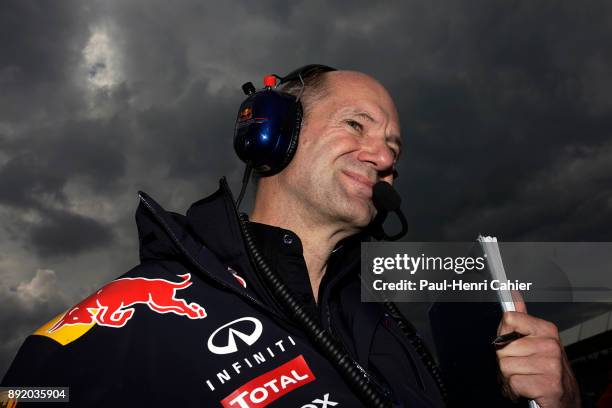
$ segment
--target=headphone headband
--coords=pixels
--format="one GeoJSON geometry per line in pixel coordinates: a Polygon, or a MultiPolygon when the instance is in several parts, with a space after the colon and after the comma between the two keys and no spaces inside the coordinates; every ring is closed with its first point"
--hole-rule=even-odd
{"type": "Polygon", "coordinates": [[[337,69],[332,67],[320,64],[309,64],[292,71],[280,80],[280,84],[286,83],[295,80],[299,80],[300,76],[304,79],[316,74],[319,74],[332,71],[336,71],[337,69]]]}

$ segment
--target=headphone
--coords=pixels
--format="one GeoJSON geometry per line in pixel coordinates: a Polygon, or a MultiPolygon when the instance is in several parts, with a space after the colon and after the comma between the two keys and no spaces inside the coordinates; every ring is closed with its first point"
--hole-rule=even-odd
{"type": "Polygon", "coordinates": [[[299,135],[302,123],[303,113],[303,107],[300,99],[305,87],[304,79],[337,69],[319,64],[310,64],[297,69],[283,77],[273,74],[264,76],[264,87],[257,91],[252,82],[245,83],[242,88],[247,97],[240,106],[237,117],[234,130],[234,148],[239,158],[255,171],[264,176],[278,173],[288,165],[297,150],[299,135]],[[300,93],[297,97],[277,89],[282,85],[294,81],[300,81],[302,86],[300,93]]]}

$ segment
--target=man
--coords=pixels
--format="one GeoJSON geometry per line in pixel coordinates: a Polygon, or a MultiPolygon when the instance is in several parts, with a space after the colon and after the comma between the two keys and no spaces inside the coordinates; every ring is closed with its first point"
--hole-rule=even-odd
{"type": "MultiPolygon", "coordinates": [[[[143,192],[137,215],[143,263],[36,331],[24,344],[1,385],[70,386],[70,402],[75,406],[190,406],[261,407],[268,405],[294,407],[377,406],[436,407],[445,405],[431,365],[401,322],[380,304],[360,303],[359,278],[359,245],[365,229],[377,213],[372,203],[372,187],[377,181],[393,182],[395,166],[401,149],[398,113],[388,92],[374,79],[358,72],[334,71],[306,77],[304,89],[298,86],[305,112],[296,155],[284,170],[259,180],[255,204],[248,225],[239,218],[224,179],[218,192],[192,205],[185,217],[166,212],[143,192]],[[262,278],[263,258],[283,281],[272,286],[262,278]],[[295,316],[301,316],[312,328],[296,323],[295,316]],[[287,293],[288,301],[279,299],[278,292],[287,293]],[[253,255],[255,243],[262,252],[253,255]]],[[[498,332],[518,331],[526,336],[497,351],[509,395],[533,398],[544,408],[576,406],[575,385],[553,325],[523,313],[507,313],[498,332]]]]}

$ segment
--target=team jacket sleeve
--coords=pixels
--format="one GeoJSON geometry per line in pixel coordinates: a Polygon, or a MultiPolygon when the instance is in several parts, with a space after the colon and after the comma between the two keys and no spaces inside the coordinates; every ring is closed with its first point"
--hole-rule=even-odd
{"type": "MultiPolygon", "coordinates": [[[[121,348],[120,344],[106,344],[106,347],[95,347],[92,341],[64,346],[52,339],[41,335],[30,335],[22,345],[2,381],[1,385],[5,387],[68,387],[70,403],[47,404],[18,402],[16,408],[48,406],[67,407],[78,407],[117,406],[117,400],[113,401],[114,397],[122,394],[121,370],[122,366],[121,348]]],[[[91,340],[96,340],[94,334],[91,340]]]]}

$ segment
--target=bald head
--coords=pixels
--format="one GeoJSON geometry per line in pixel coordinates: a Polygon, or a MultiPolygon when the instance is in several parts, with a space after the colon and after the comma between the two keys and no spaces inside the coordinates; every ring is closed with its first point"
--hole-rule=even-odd
{"type": "Polygon", "coordinates": [[[326,74],[324,83],[328,93],[347,95],[356,100],[362,100],[364,101],[375,100],[381,109],[385,110],[392,120],[398,121],[398,114],[394,103],[391,96],[381,83],[367,74],[355,71],[334,71],[326,74]]]}
{"type": "Polygon", "coordinates": [[[315,74],[304,79],[304,85],[298,80],[293,80],[282,85],[280,89],[284,92],[297,96],[302,93],[301,100],[304,111],[304,122],[307,122],[312,106],[329,96],[331,92],[335,92],[344,93],[349,92],[356,98],[367,93],[374,93],[390,109],[397,119],[397,112],[391,97],[386,89],[374,78],[364,73],[356,71],[340,70],[338,71],[324,72],[315,74]]]}

